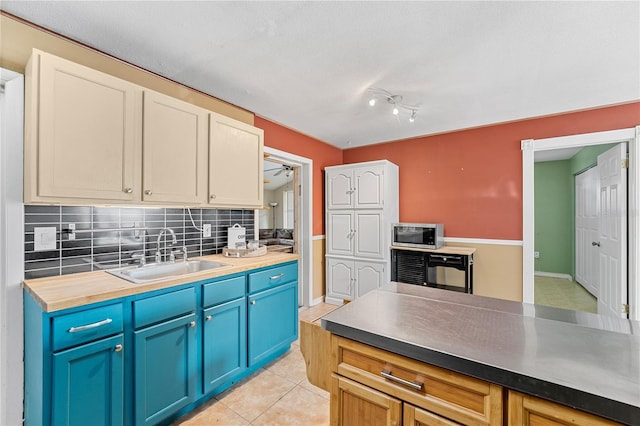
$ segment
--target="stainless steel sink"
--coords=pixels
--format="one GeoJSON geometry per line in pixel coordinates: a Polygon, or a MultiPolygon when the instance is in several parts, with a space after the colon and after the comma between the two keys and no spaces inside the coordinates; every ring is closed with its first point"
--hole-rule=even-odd
{"type": "Polygon", "coordinates": [[[148,264],[144,266],[139,266],[125,267],[106,271],[115,276],[134,283],[146,283],[166,278],[180,276],[201,271],[214,269],[230,265],[213,261],[197,260],[192,260],[172,263],[160,263],[148,264]]]}

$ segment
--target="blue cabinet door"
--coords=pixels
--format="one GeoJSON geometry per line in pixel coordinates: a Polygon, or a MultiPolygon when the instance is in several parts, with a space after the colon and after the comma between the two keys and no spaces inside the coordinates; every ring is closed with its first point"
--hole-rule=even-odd
{"type": "Polygon", "coordinates": [[[246,340],[246,299],[244,297],[204,310],[203,353],[203,393],[208,393],[229,382],[247,369],[246,340]]]}
{"type": "Polygon", "coordinates": [[[174,413],[194,400],[196,393],[197,360],[196,353],[196,318],[195,313],[136,331],[134,335],[135,346],[134,362],[135,424],[140,425],[157,423],[174,413]]]}
{"type": "Polygon", "coordinates": [[[298,313],[297,280],[287,284],[248,296],[248,348],[249,366],[251,367],[271,361],[272,357],[282,349],[287,347],[298,338],[298,313]]]}
{"type": "Polygon", "coordinates": [[[52,425],[123,425],[123,401],[124,397],[123,378],[123,336],[121,334],[53,354],[52,425]]]}

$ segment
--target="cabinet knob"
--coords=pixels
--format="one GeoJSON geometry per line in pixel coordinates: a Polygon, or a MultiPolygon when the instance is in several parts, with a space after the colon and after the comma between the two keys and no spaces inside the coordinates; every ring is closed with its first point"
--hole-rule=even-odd
{"type": "Polygon", "coordinates": [[[253,299],[250,303],[251,305],[255,305],[256,303],[255,299],[254,301],[253,299]]]}
{"type": "Polygon", "coordinates": [[[119,344],[117,344],[114,349],[115,352],[121,352],[123,348],[123,345],[119,344]]]}
{"type": "Polygon", "coordinates": [[[216,199],[216,195],[215,194],[211,194],[213,195],[210,195],[210,199],[216,199]]]}
{"type": "Polygon", "coordinates": [[[212,320],[212,316],[211,315],[207,315],[205,318],[206,321],[208,321],[212,320]]]}
{"type": "Polygon", "coordinates": [[[196,326],[196,322],[195,321],[191,321],[189,325],[190,325],[191,328],[194,328],[196,326]]]}
{"type": "Polygon", "coordinates": [[[126,189],[125,187],[124,192],[128,194],[131,193],[132,193],[133,189],[129,187],[127,188],[126,189]]]}
{"type": "Polygon", "coordinates": [[[145,190],[144,193],[146,195],[152,195],[152,191],[150,190],[145,190]]]}

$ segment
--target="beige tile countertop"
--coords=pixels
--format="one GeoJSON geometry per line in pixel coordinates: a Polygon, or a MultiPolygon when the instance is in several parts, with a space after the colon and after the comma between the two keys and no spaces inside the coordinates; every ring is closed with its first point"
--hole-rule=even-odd
{"type": "Polygon", "coordinates": [[[228,265],[216,269],[197,272],[177,277],[172,277],[142,284],[136,284],[114,276],[104,271],[99,271],[27,280],[23,282],[23,287],[42,308],[45,312],[51,312],[103,301],[171,287],[192,282],[223,276],[245,271],[274,265],[291,261],[298,260],[299,256],[291,253],[271,252],[263,256],[240,258],[226,257],[221,254],[201,257],[196,259],[220,262],[228,265]]]}

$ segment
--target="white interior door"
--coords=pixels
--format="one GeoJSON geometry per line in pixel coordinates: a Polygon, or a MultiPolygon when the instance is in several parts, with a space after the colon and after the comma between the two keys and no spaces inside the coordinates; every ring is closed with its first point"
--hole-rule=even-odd
{"type": "Polygon", "coordinates": [[[599,274],[598,270],[599,252],[599,247],[593,244],[599,237],[598,224],[599,220],[599,171],[597,167],[593,167],[575,177],[575,194],[576,198],[575,207],[575,260],[576,264],[575,279],[595,297],[599,297],[599,274]]]}
{"type": "Polygon", "coordinates": [[[621,143],[597,157],[600,182],[600,206],[599,239],[595,244],[599,249],[600,296],[598,300],[598,313],[626,317],[622,310],[623,304],[627,304],[628,297],[627,282],[627,168],[623,166],[627,153],[627,143],[621,143]]]}

